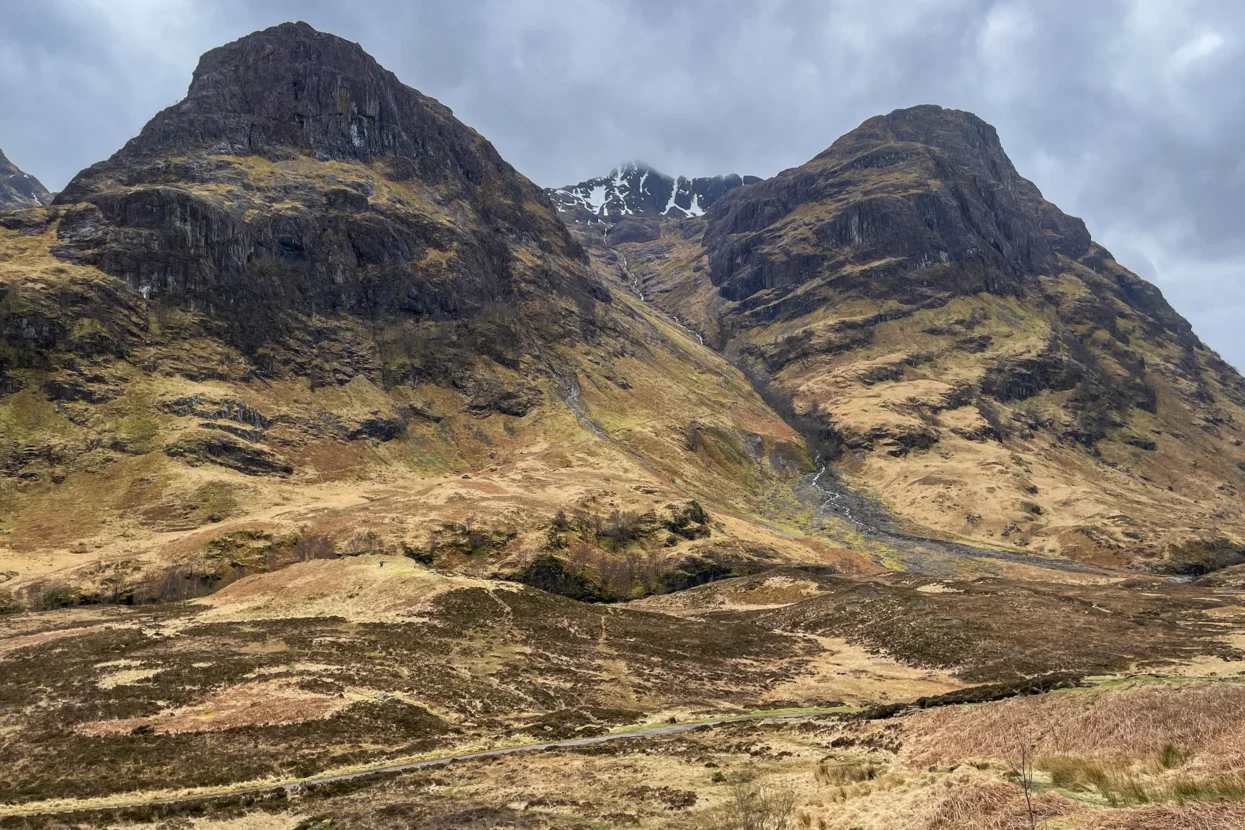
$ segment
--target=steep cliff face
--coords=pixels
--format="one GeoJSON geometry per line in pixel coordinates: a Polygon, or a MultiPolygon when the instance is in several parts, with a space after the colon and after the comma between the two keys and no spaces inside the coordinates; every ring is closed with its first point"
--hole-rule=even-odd
{"type": "Polygon", "coordinates": [[[51,202],[52,196],[36,178],[23,172],[0,151],[0,210],[14,210],[47,205],[51,202]]]}
{"type": "MultiPolygon", "coordinates": [[[[757,511],[794,520],[805,510],[790,486],[813,468],[800,438],[768,409],[739,373],[672,324],[606,286],[543,192],[505,163],[490,144],[437,103],[396,80],[357,45],[301,24],[284,24],[205,54],[185,100],[159,114],[115,156],[80,173],[50,206],[0,215],[0,513],[7,591],[22,598],[49,579],[132,586],[156,570],[257,533],[275,545],[321,531],[344,545],[356,533],[375,533],[358,544],[446,551],[446,565],[507,572],[546,547],[549,522],[558,511],[578,517],[578,526],[605,530],[605,516],[644,532],[625,544],[664,551],[658,516],[693,497],[742,517],[757,511]],[[454,531],[489,542],[482,557],[454,531]]],[[[715,546],[736,534],[716,531],[684,546],[715,546]]],[[[601,549],[600,575],[609,574],[614,548],[601,549]]],[[[739,519],[744,537],[774,535],[739,519]]],[[[752,556],[736,537],[734,558],[752,556]]]]}
{"type": "Polygon", "coordinates": [[[346,375],[365,373],[393,382],[401,379],[445,381],[470,369],[483,357],[517,370],[542,341],[585,340],[595,334],[597,303],[608,303],[608,295],[583,267],[583,254],[556,218],[542,192],[507,165],[484,139],[454,119],[449,109],[403,85],[358,46],[299,24],[284,24],[207,53],[196,70],[187,98],[157,116],[115,156],[79,174],[58,197],[57,257],[117,276],[151,301],[204,313],[224,326],[225,340],[257,360],[262,373],[306,372],[305,359],[288,345],[309,320],[347,314],[376,332],[377,352],[340,370],[346,375]]]}
{"type": "Polygon", "coordinates": [[[924,106],[870,119],[803,166],[728,193],[706,214],[702,235],[685,227],[642,245],[619,246],[630,278],[652,301],[679,315],[768,389],[840,447],[848,470],[916,524],[978,540],[1091,558],[1180,569],[1208,551],[1239,547],[1245,532],[1238,492],[1245,454],[1245,381],[1197,338],[1156,289],[1121,266],[1089,234],[1081,220],[1063,214],[1013,168],[993,128],[969,113],[924,106]]]}

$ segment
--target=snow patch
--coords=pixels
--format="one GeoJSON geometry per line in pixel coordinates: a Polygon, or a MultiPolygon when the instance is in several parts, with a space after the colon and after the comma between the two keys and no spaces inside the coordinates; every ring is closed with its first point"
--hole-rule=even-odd
{"type": "Polygon", "coordinates": [[[662,210],[662,215],[668,215],[672,209],[683,210],[676,203],[676,198],[678,194],[680,183],[684,180],[680,177],[672,180],[672,188],[670,197],[666,207],[662,210]]]}
{"type": "Polygon", "coordinates": [[[630,188],[625,178],[624,168],[619,168],[612,171],[612,183],[613,195],[617,200],[619,207],[619,215],[625,215],[633,213],[628,203],[627,198],[630,192],[630,188]]]}
{"type": "Polygon", "coordinates": [[[601,215],[607,199],[607,190],[605,185],[599,185],[592,188],[592,189],[585,199],[588,207],[593,212],[601,215]]]}

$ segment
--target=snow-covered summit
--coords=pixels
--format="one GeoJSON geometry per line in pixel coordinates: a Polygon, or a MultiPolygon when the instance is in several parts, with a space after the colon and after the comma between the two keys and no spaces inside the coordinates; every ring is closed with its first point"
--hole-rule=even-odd
{"type": "Polygon", "coordinates": [[[576,184],[546,191],[564,218],[580,221],[616,221],[631,215],[689,218],[702,216],[707,208],[733,188],[758,181],[758,177],[734,175],[693,178],[668,176],[641,162],[629,162],[615,168],[607,175],[576,184]]]}

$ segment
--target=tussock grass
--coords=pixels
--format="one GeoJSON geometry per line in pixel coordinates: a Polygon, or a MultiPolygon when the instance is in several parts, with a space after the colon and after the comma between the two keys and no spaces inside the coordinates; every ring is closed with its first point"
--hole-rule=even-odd
{"type": "Polygon", "coordinates": [[[814,773],[816,781],[821,784],[832,785],[840,785],[870,781],[874,780],[885,771],[884,767],[871,760],[826,758],[819,762],[814,773]]]}
{"type": "Polygon", "coordinates": [[[1161,767],[1165,769],[1171,769],[1183,765],[1188,759],[1188,754],[1173,744],[1167,743],[1161,749],[1158,756],[1158,762],[1161,767]]]}
{"type": "Polygon", "coordinates": [[[1006,758],[1014,751],[1017,734],[1045,735],[1039,751],[1046,756],[1089,758],[1119,767],[1136,763],[1164,769],[1180,768],[1189,757],[1197,757],[1199,769],[1209,773],[1228,773],[1245,767],[1245,724],[1238,715],[1245,705],[1245,684],[1202,681],[1176,684],[1147,684],[1006,700],[971,708],[956,707],[923,712],[913,717],[908,727],[913,734],[906,753],[917,766],[949,766],[968,758],[1006,758]]]}
{"type": "Polygon", "coordinates": [[[1245,826],[1245,804],[1225,804],[1221,805],[1190,805],[1175,807],[1154,807],[1137,810],[1122,810],[1098,816],[1093,823],[1086,825],[1086,830],[1235,830],[1245,826]]]}
{"type": "MultiPolygon", "coordinates": [[[[979,784],[954,786],[929,812],[920,830],[1028,830],[1030,823],[1023,792],[1018,785],[1001,782],[984,782],[979,784]]],[[[1041,826],[1049,821],[1074,811],[1077,806],[1067,798],[1053,794],[1041,794],[1032,799],[1034,816],[1041,826]]]]}
{"type": "Polygon", "coordinates": [[[1245,774],[1222,775],[1207,779],[1181,778],[1168,787],[1171,799],[1179,803],[1194,802],[1229,803],[1245,802],[1245,774]]]}
{"type": "Polygon", "coordinates": [[[1156,774],[1166,769],[1160,761],[1154,769],[1117,765],[1093,758],[1058,756],[1038,759],[1037,767],[1050,774],[1051,786],[1073,792],[1098,794],[1113,808],[1172,802],[1182,804],[1189,802],[1230,803],[1245,802],[1245,774],[1235,773],[1196,777],[1186,774],[1174,779],[1156,774]]]}

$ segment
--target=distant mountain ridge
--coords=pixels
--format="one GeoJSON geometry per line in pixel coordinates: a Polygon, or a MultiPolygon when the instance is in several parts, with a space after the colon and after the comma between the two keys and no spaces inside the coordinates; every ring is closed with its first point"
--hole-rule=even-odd
{"type": "Polygon", "coordinates": [[[0,149],[0,210],[20,209],[48,205],[53,197],[38,179],[24,172],[11,162],[0,149]]]}
{"type": "Polygon", "coordinates": [[[639,161],[626,163],[615,168],[607,175],[564,187],[547,189],[547,193],[564,219],[577,222],[618,221],[633,215],[672,218],[694,218],[702,216],[706,210],[728,192],[742,185],[761,181],[759,177],[734,174],[720,176],[689,178],[682,176],[670,177],[639,161]]]}

